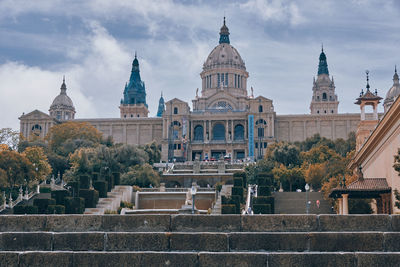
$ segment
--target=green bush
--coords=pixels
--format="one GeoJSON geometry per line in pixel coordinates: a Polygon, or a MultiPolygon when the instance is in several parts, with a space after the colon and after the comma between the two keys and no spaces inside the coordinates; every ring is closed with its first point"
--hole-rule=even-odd
{"type": "Polygon", "coordinates": [[[51,193],[51,188],[49,187],[40,187],[39,191],[41,192],[39,193],[51,193]]]}
{"type": "Polygon", "coordinates": [[[47,210],[47,214],[65,214],[65,206],[61,205],[49,205],[47,210]]]}
{"type": "Polygon", "coordinates": [[[33,205],[38,207],[38,213],[41,214],[46,214],[48,206],[51,205],[55,205],[56,203],[55,199],[40,199],[36,198],[38,199],[34,199],[33,205]]]}
{"type": "Polygon", "coordinates": [[[269,204],[271,207],[271,213],[274,214],[274,197],[270,196],[260,196],[256,198],[254,198],[254,204],[252,205],[257,204],[269,204]]]}
{"type": "Polygon", "coordinates": [[[115,185],[120,185],[120,173],[118,172],[114,172],[112,173],[114,184],[115,185]]]}
{"type": "Polygon", "coordinates": [[[69,183],[66,185],[71,187],[71,193],[73,194],[72,197],[74,197],[78,195],[79,191],[79,181],[69,181],[71,182],[67,182],[69,183]]]}
{"type": "Polygon", "coordinates": [[[13,213],[16,214],[38,214],[38,208],[37,206],[29,205],[18,205],[13,208],[13,213]]]}
{"type": "Polygon", "coordinates": [[[234,187],[243,187],[243,180],[240,176],[239,178],[234,178],[234,187]]]}
{"type": "Polygon", "coordinates": [[[51,192],[51,198],[55,199],[57,205],[64,205],[64,198],[69,196],[69,192],[65,190],[56,190],[51,192]]]}
{"type": "Polygon", "coordinates": [[[99,194],[97,190],[89,189],[80,189],[79,192],[79,197],[86,199],[85,200],[85,208],[95,208],[97,204],[99,198],[99,194]]]}
{"type": "Polygon", "coordinates": [[[80,175],[79,178],[80,183],[80,187],[78,188],[83,189],[89,189],[90,187],[90,179],[89,175],[80,175]]]}
{"type": "Polygon", "coordinates": [[[267,204],[253,204],[253,210],[254,214],[271,214],[271,205],[267,204]]]}
{"type": "Polygon", "coordinates": [[[114,186],[114,180],[112,175],[107,175],[103,177],[105,178],[104,179],[107,183],[107,191],[110,192],[114,186]]]}
{"type": "Polygon", "coordinates": [[[221,201],[222,205],[234,205],[235,207],[235,209],[233,213],[231,214],[240,214],[240,205],[241,199],[239,195],[233,195],[229,198],[228,198],[224,196],[221,197],[221,201]]]}
{"type": "Polygon", "coordinates": [[[271,186],[259,186],[258,189],[257,195],[260,196],[270,196],[271,194],[271,186]]]}
{"type": "Polygon", "coordinates": [[[232,197],[234,196],[238,196],[239,198],[239,202],[243,202],[243,187],[232,187],[232,197]]]}
{"type": "Polygon", "coordinates": [[[81,214],[84,212],[85,206],[85,199],[80,197],[66,197],[65,200],[65,213],[68,214],[81,214]]]}
{"type": "Polygon", "coordinates": [[[233,204],[225,204],[221,206],[221,213],[224,214],[236,214],[236,206],[233,204]]]}
{"type": "Polygon", "coordinates": [[[97,180],[99,181],[95,181],[93,185],[96,191],[97,190],[99,193],[99,197],[102,198],[106,198],[107,196],[107,191],[108,187],[107,185],[107,181],[97,180]]]}
{"type": "Polygon", "coordinates": [[[93,182],[98,180],[99,177],[99,173],[97,172],[93,172],[92,175],[92,180],[93,182]]]}
{"type": "Polygon", "coordinates": [[[233,174],[233,178],[235,179],[236,178],[242,178],[243,182],[243,184],[244,188],[247,184],[247,178],[246,173],[241,171],[242,172],[237,172],[233,174]]]}

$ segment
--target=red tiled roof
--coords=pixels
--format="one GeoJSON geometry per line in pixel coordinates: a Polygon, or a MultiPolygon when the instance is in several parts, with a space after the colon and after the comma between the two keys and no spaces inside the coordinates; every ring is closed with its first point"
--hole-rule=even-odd
{"type": "Polygon", "coordinates": [[[350,184],[346,187],[346,189],[351,190],[390,190],[390,187],[389,187],[385,178],[364,178],[362,181],[358,180],[350,184]]]}

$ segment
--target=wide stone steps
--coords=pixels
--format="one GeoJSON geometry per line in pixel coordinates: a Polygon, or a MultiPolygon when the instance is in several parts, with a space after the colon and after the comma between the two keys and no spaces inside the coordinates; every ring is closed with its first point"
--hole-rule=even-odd
{"type": "Polygon", "coordinates": [[[10,216],[0,216],[0,266],[400,266],[400,215],[234,215],[46,215],[10,216]]]}

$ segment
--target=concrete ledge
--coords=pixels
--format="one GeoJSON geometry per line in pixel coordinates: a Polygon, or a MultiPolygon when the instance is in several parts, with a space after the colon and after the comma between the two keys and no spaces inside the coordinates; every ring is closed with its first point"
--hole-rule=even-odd
{"type": "Polygon", "coordinates": [[[46,223],[46,220],[48,216],[44,215],[0,215],[0,232],[15,231],[15,232],[26,231],[43,231],[46,223]]]}
{"type": "Polygon", "coordinates": [[[357,257],[358,266],[370,266],[389,267],[398,267],[400,262],[400,253],[357,253],[356,257],[357,257]]]}
{"type": "Polygon", "coordinates": [[[95,233],[55,233],[53,237],[53,250],[57,251],[100,251],[104,250],[105,234],[103,233],[95,233]]]}
{"type": "Polygon", "coordinates": [[[318,251],[322,252],[341,251],[383,251],[384,246],[383,243],[383,233],[374,232],[350,233],[336,232],[331,233],[309,233],[310,241],[310,251],[318,251]]]}
{"type": "Polygon", "coordinates": [[[304,251],[308,250],[308,233],[233,233],[229,235],[229,247],[231,252],[234,251],[304,251]]]}
{"type": "Polygon", "coordinates": [[[0,250],[5,251],[34,251],[36,250],[51,251],[52,247],[52,238],[53,234],[46,232],[27,232],[23,233],[13,232],[8,232],[6,233],[1,233],[1,241],[0,250]]]}
{"type": "Polygon", "coordinates": [[[202,234],[194,233],[170,233],[170,251],[209,251],[213,252],[217,251],[224,252],[228,252],[229,248],[228,235],[226,234],[212,233],[200,233],[202,234]]]}
{"type": "Polygon", "coordinates": [[[47,231],[62,232],[74,232],[97,231],[101,231],[102,227],[102,216],[96,215],[53,215],[49,216],[46,216],[46,225],[44,229],[47,231]]]}
{"type": "Polygon", "coordinates": [[[272,266],[268,264],[268,254],[266,253],[220,253],[202,252],[198,254],[199,266],[214,266],[216,267],[225,266],[272,266]]]}
{"type": "Polygon", "coordinates": [[[19,253],[15,252],[14,253],[10,252],[0,252],[0,266],[9,267],[18,267],[18,261],[19,253]]]}
{"type": "Polygon", "coordinates": [[[389,216],[391,217],[391,230],[394,231],[400,231],[400,215],[393,215],[389,216]]]}
{"type": "Polygon", "coordinates": [[[317,215],[250,215],[252,216],[246,215],[248,216],[242,216],[242,231],[247,232],[253,231],[256,232],[270,232],[274,231],[281,232],[297,232],[318,231],[317,215]]]}
{"type": "Polygon", "coordinates": [[[241,215],[219,215],[215,216],[207,215],[171,215],[171,231],[197,231],[222,232],[241,231],[241,215]]]}
{"type": "MultiPolygon", "coordinates": [[[[316,253],[309,252],[305,253],[272,253],[268,255],[268,267],[283,266],[320,266],[329,267],[346,266],[353,267],[357,266],[356,263],[356,258],[355,254],[351,253],[316,253]]],[[[368,266],[367,264],[362,266],[368,266]]]]}
{"type": "Polygon", "coordinates": [[[107,233],[106,240],[107,238],[106,249],[108,251],[169,251],[169,236],[165,233],[107,233]]]}
{"type": "Polygon", "coordinates": [[[73,258],[74,254],[69,252],[27,252],[19,254],[19,267],[42,267],[47,266],[68,267],[73,266],[73,258]]]}
{"type": "Polygon", "coordinates": [[[358,231],[391,231],[391,217],[388,215],[319,215],[319,221],[320,231],[349,231],[353,232],[358,231]]]}
{"type": "Polygon", "coordinates": [[[163,215],[157,214],[159,215],[107,215],[99,216],[103,219],[102,223],[102,227],[103,231],[108,231],[115,232],[119,231],[126,232],[157,232],[170,231],[170,215],[163,215]]]}
{"type": "Polygon", "coordinates": [[[393,251],[399,252],[400,250],[400,233],[396,232],[387,232],[389,233],[384,233],[384,251],[386,251],[395,252],[393,251]]]}

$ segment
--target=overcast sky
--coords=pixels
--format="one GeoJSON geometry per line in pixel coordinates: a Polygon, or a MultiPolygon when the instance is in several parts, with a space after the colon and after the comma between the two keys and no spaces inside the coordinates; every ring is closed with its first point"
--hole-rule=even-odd
{"type": "Polygon", "coordinates": [[[322,42],[327,56],[329,70],[335,81],[340,113],[359,112],[358,106],[353,104],[365,84],[365,69],[370,70],[370,84],[383,98],[391,86],[395,64],[400,64],[398,51],[400,38],[399,16],[400,12],[400,0],[303,0],[299,1],[279,0],[210,1],[132,0],[87,0],[83,1],[49,0],[0,0],[0,128],[9,127],[19,130],[19,115],[38,109],[47,113],[52,101],[59,93],[63,75],[66,75],[67,93],[73,101],[76,109],[76,118],[119,118],[119,105],[125,83],[129,78],[133,58],[136,50],[140,63],[141,77],[146,82],[147,98],[151,116],[155,116],[161,91],[167,100],[177,97],[190,103],[195,96],[196,89],[201,87],[200,73],[204,61],[213,48],[218,44],[220,27],[225,13],[230,33],[231,44],[236,47],[244,60],[249,73],[248,88],[253,87],[255,95],[262,95],[273,100],[276,114],[308,114],[312,93],[312,81],[317,72],[318,60],[322,42]]]}

